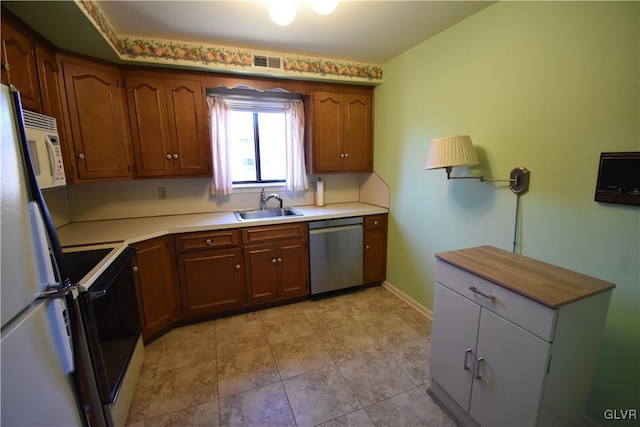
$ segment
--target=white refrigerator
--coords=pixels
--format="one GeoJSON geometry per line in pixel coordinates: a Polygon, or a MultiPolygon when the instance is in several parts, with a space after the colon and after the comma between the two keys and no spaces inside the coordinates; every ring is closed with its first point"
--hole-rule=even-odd
{"type": "Polygon", "coordinates": [[[18,94],[13,88],[2,84],[0,111],[1,152],[0,257],[1,278],[0,285],[1,313],[0,370],[1,386],[0,425],[5,426],[78,426],[87,425],[79,396],[80,384],[74,365],[73,339],[78,322],[73,295],[69,290],[69,282],[64,275],[64,266],[54,260],[62,258],[59,243],[40,190],[37,185],[26,151],[24,128],[18,94]]]}

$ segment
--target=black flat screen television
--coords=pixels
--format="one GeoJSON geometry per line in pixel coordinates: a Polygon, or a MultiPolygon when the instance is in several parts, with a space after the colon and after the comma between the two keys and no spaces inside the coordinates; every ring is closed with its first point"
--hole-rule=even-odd
{"type": "Polygon", "coordinates": [[[600,156],[599,168],[595,196],[595,201],[601,202],[640,205],[640,152],[603,152],[600,156]]]}

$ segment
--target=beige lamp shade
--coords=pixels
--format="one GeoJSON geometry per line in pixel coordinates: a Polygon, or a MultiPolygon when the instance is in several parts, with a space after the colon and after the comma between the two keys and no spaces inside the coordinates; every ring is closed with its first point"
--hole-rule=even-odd
{"type": "Polygon", "coordinates": [[[431,144],[429,151],[425,169],[431,169],[453,167],[471,166],[479,164],[478,159],[470,137],[467,135],[459,135],[434,139],[431,144]]]}

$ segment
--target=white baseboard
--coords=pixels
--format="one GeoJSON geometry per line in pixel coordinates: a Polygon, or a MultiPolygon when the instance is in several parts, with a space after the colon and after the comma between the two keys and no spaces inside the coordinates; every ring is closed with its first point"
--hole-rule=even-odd
{"type": "Polygon", "coordinates": [[[388,290],[424,316],[432,320],[433,316],[432,311],[423,306],[419,303],[397,288],[387,281],[384,281],[382,285],[384,288],[388,290]]]}

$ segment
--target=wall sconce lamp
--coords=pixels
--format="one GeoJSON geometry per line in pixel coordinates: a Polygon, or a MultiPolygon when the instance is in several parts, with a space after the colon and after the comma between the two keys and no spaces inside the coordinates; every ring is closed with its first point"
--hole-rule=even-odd
{"type": "Polygon", "coordinates": [[[478,179],[482,182],[509,182],[509,186],[512,192],[516,194],[521,194],[526,192],[529,187],[530,171],[521,166],[515,168],[511,171],[509,179],[486,179],[482,176],[473,176],[451,177],[450,174],[453,167],[473,166],[479,164],[478,159],[470,137],[467,135],[459,135],[434,139],[431,144],[429,151],[425,169],[430,169],[445,168],[447,175],[447,179],[478,179]]]}

